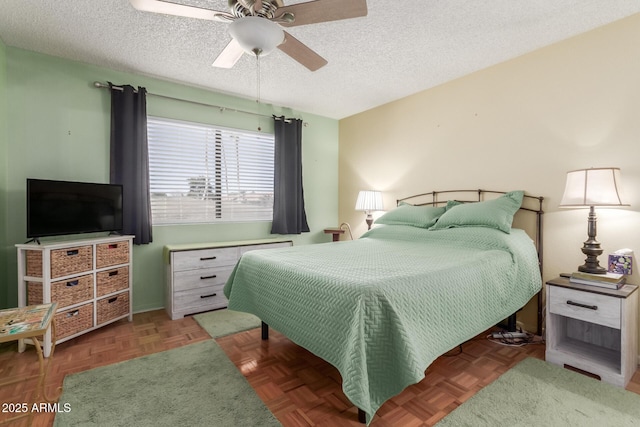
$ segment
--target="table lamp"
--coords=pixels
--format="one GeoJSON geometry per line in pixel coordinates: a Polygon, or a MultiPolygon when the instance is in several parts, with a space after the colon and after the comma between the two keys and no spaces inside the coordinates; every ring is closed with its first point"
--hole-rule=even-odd
{"type": "Polygon", "coordinates": [[[583,243],[582,251],[586,256],[585,263],[578,267],[578,271],[596,274],[605,274],[607,269],[599,265],[598,256],[603,252],[596,238],[596,221],[595,206],[602,207],[608,207],[629,206],[622,201],[620,182],[620,168],[607,167],[609,168],[594,168],[569,171],[567,174],[565,190],[559,207],[570,208],[589,207],[588,224],[588,239],[583,243]]]}
{"type": "Polygon", "coordinates": [[[366,216],[366,222],[370,231],[373,222],[372,211],[378,211],[383,210],[383,206],[382,193],[378,191],[364,190],[359,192],[355,207],[356,210],[365,212],[366,216]]]}

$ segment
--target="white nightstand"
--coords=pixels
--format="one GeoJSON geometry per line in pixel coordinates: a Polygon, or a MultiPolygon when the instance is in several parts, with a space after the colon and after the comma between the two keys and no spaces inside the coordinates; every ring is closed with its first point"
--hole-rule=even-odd
{"type": "Polygon", "coordinates": [[[617,290],[571,283],[568,278],[559,277],[546,283],[546,307],[547,311],[546,332],[547,347],[545,357],[548,362],[562,366],[567,365],[599,376],[602,381],[621,387],[625,387],[636,370],[638,354],[637,333],[637,315],[638,309],[637,286],[628,284],[617,290]]]}

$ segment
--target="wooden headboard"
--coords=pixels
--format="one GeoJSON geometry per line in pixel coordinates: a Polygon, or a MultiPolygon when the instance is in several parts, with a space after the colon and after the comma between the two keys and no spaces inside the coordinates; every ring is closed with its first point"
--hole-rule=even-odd
{"type": "MultiPolygon", "coordinates": [[[[533,196],[525,193],[523,199],[522,205],[514,217],[513,227],[522,229],[533,239],[537,252],[540,271],[542,276],[543,268],[542,220],[543,212],[542,206],[544,198],[539,196],[533,196]]],[[[434,191],[417,194],[402,198],[397,200],[397,204],[404,202],[420,206],[441,206],[446,205],[448,200],[454,200],[465,203],[479,202],[497,198],[507,193],[506,191],[499,191],[476,189],[474,190],[456,190],[434,191]]],[[[542,292],[538,292],[538,299],[537,333],[541,335],[542,325],[542,311],[543,309],[542,292]]]]}

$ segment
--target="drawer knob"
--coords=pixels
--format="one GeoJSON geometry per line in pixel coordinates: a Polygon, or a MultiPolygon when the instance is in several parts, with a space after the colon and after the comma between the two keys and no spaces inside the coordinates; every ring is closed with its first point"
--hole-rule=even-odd
{"type": "Polygon", "coordinates": [[[76,310],[66,313],[66,316],[67,318],[77,316],[79,314],[79,310],[76,310]]]}
{"type": "Polygon", "coordinates": [[[116,296],[117,297],[113,297],[109,299],[108,298],[108,303],[110,304],[116,301],[117,301],[118,297],[116,296]]]}
{"type": "Polygon", "coordinates": [[[214,260],[218,257],[215,256],[211,256],[213,257],[201,257],[200,260],[203,261],[210,260],[214,260]]]}
{"type": "Polygon", "coordinates": [[[108,275],[109,277],[118,275],[118,271],[116,270],[117,271],[112,271],[108,273],[108,275]]]}
{"type": "Polygon", "coordinates": [[[200,279],[203,280],[215,278],[218,276],[216,275],[211,275],[209,276],[201,276],[200,279]]]}
{"type": "Polygon", "coordinates": [[[74,249],[76,250],[70,250],[66,251],[67,256],[71,256],[78,255],[79,251],[80,250],[74,249]]]}
{"type": "Polygon", "coordinates": [[[118,244],[109,244],[108,247],[108,249],[116,249],[118,248],[118,244]]]}
{"type": "Polygon", "coordinates": [[[590,305],[579,303],[569,300],[568,301],[567,299],[566,304],[575,306],[592,310],[596,310],[599,308],[595,305],[590,305]]]}
{"type": "Polygon", "coordinates": [[[79,284],[79,280],[75,280],[71,281],[68,281],[66,284],[67,287],[71,287],[76,286],[79,284]]]}
{"type": "Polygon", "coordinates": [[[218,294],[216,293],[212,293],[214,294],[204,295],[200,296],[201,299],[207,298],[214,297],[218,294]]]}

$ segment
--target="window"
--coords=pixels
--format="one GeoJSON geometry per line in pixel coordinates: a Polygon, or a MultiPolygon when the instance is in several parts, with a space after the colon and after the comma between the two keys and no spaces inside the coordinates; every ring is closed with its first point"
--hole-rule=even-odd
{"type": "Polygon", "coordinates": [[[169,224],[208,223],[254,221],[272,221],[274,168],[274,136],[242,130],[222,128],[218,126],[153,117],[148,117],[148,139],[152,219],[154,225],[169,224]]]}

